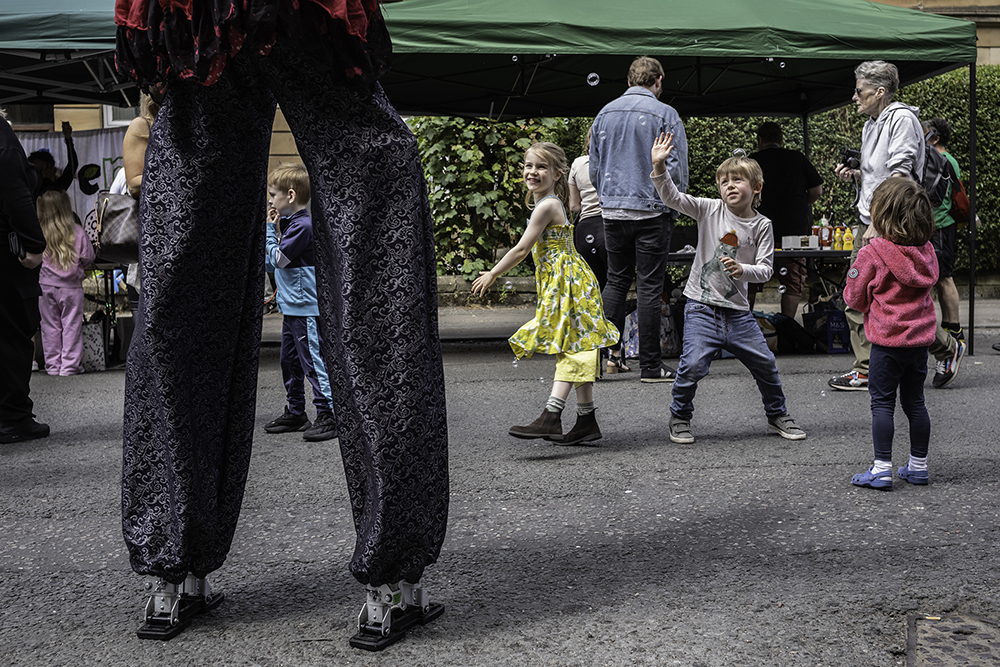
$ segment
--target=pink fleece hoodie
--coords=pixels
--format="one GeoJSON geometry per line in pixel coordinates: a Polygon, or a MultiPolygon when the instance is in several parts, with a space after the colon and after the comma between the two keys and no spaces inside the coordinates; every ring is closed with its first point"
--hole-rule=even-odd
{"type": "Polygon", "coordinates": [[[928,345],[935,340],[936,316],[930,289],[938,282],[939,271],[935,253],[930,242],[922,246],[898,245],[886,239],[876,238],[860,250],[849,272],[843,296],[848,305],[864,314],[864,327],[867,338],[873,343],[889,347],[918,347],[928,345]]]}

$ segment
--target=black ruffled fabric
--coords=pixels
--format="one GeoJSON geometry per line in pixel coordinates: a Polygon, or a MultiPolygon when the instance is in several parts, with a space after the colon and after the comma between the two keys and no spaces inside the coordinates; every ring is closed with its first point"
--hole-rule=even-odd
{"type": "Polygon", "coordinates": [[[310,60],[326,67],[346,84],[369,90],[389,68],[391,59],[391,42],[380,10],[369,11],[366,39],[353,35],[343,20],[335,19],[322,7],[309,0],[209,0],[192,2],[190,19],[183,11],[164,10],[156,0],[149,0],[146,30],[119,24],[117,32],[116,64],[120,73],[134,79],[142,89],[178,77],[209,85],[217,81],[228,59],[244,48],[252,48],[266,55],[277,41],[310,55],[310,60]]]}

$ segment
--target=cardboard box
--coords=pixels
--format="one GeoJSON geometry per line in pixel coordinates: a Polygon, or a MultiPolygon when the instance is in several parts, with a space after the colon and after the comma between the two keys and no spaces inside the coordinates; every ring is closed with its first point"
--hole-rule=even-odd
{"type": "Polygon", "coordinates": [[[819,245],[819,237],[811,235],[793,236],[785,236],[781,237],[781,249],[818,249],[819,245]]]}

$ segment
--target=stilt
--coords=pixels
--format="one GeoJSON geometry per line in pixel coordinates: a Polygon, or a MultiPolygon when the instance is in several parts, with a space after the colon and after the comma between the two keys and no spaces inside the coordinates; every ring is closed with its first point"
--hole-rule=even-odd
{"type": "Polygon", "coordinates": [[[379,651],[402,639],[408,629],[418,624],[424,625],[444,613],[444,606],[440,604],[432,604],[428,595],[421,585],[401,581],[396,585],[386,584],[378,587],[366,586],[366,601],[358,616],[358,632],[350,640],[351,647],[372,651],[379,651]]]}
{"type": "Polygon", "coordinates": [[[145,623],[137,629],[137,636],[142,639],[169,640],[184,630],[190,623],[194,616],[217,607],[225,597],[222,593],[212,594],[207,578],[199,578],[190,573],[181,584],[171,584],[159,577],[148,577],[144,587],[151,593],[145,608],[145,623]]]}

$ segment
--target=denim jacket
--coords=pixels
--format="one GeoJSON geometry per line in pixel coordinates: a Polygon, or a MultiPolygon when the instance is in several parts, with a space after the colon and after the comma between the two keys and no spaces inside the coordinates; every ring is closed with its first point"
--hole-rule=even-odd
{"type": "Polygon", "coordinates": [[[591,133],[590,156],[590,178],[599,195],[601,208],[640,210],[667,212],[671,210],[661,200],[650,178],[652,167],[650,152],[655,139],[662,132],[673,132],[673,150],[666,161],[666,168],[679,192],[686,192],[688,185],[688,147],[684,127],[678,114],[672,107],[659,101],[651,91],[641,86],[632,86],[620,97],[606,105],[595,119],[591,133]]]}

